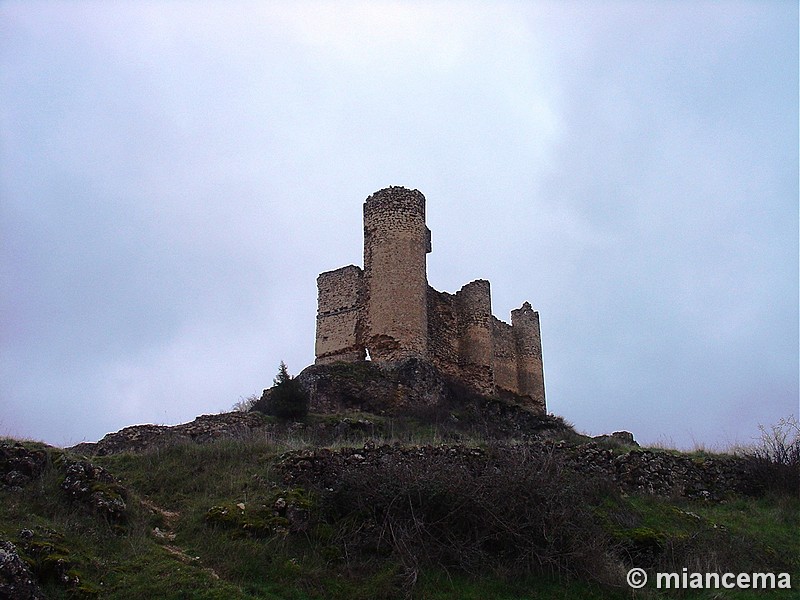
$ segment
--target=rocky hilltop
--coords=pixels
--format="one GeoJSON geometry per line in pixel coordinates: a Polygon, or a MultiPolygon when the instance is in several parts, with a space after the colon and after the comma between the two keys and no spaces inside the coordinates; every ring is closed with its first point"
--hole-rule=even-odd
{"type": "Polygon", "coordinates": [[[430,363],[413,358],[390,366],[369,363],[339,363],[309,366],[295,378],[309,398],[311,414],[300,421],[286,421],[265,415],[272,388],[267,390],[249,411],[202,415],[191,422],[174,426],[134,425],[107,435],[96,443],[81,443],[70,450],[89,456],[102,456],[130,452],[140,452],[186,443],[206,444],[225,439],[304,440],[307,448],[288,454],[282,462],[290,480],[297,476],[304,481],[310,472],[326,481],[339,479],[343,472],[375,464],[406,464],[412,457],[419,470],[446,457],[464,467],[487,453],[474,442],[478,441],[508,456],[534,453],[538,455],[557,454],[573,472],[613,482],[621,491],[718,499],[730,493],[750,493],[759,485],[751,480],[747,462],[733,457],[693,459],[681,454],[640,449],[630,432],[618,432],[593,438],[579,434],[561,418],[536,412],[510,395],[502,398],[483,396],[442,374],[430,363]],[[421,430],[438,444],[417,445],[421,430]],[[339,447],[334,451],[323,447],[333,445],[339,447]]]}
{"type": "Polygon", "coordinates": [[[356,364],[340,363],[307,366],[295,379],[310,397],[310,417],[294,422],[286,422],[266,417],[266,405],[272,389],[267,389],[249,411],[202,415],[190,422],[172,426],[147,424],[131,426],[107,435],[97,442],[83,442],[69,449],[79,453],[99,456],[124,452],[135,452],[185,442],[206,443],[221,439],[240,439],[258,435],[284,437],[288,435],[305,435],[322,444],[366,435],[385,436],[400,432],[410,433],[420,428],[434,428],[444,439],[459,440],[466,436],[490,439],[560,439],[577,435],[563,419],[533,410],[512,395],[501,397],[483,396],[441,373],[432,364],[416,359],[410,359],[394,365],[380,367],[370,362],[356,364]]]}
{"type": "MultiPolygon", "coordinates": [[[[493,439],[526,439],[575,433],[561,418],[545,414],[531,406],[525,398],[506,392],[495,395],[482,395],[459,380],[443,373],[429,362],[415,357],[401,361],[379,365],[373,362],[316,364],[305,369],[295,378],[310,397],[310,412],[322,414],[340,414],[357,411],[394,419],[411,419],[447,432],[467,433],[493,439]]],[[[265,412],[271,390],[265,390],[260,400],[253,406],[253,410],[265,412]]]]}
{"type": "Polygon", "coordinates": [[[779,571],[798,573],[797,467],[759,456],[713,455],[641,448],[628,431],[592,438],[577,433],[564,419],[533,410],[514,396],[481,396],[419,359],[389,365],[335,363],[308,367],[291,381],[310,403],[310,413],[292,420],[265,414],[279,386],[268,389],[249,411],[204,415],[181,425],[135,425],[68,449],[0,439],[0,598],[277,598],[400,598],[526,597],[531,588],[553,590],[542,598],[584,597],[631,598],[623,576],[633,566],[654,571],[679,571],[685,565],[701,565],[732,572],[779,571]]]}
{"type": "Polygon", "coordinates": [[[266,416],[266,406],[271,390],[267,390],[248,412],[233,412],[199,416],[191,422],[178,425],[134,425],[107,435],[97,442],[83,442],[69,449],[80,454],[101,456],[123,452],[136,452],[188,442],[203,444],[222,439],[245,439],[257,436],[285,439],[295,437],[319,444],[362,440],[368,437],[411,439],[419,430],[434,431],[442,439],[453,441],[474,437],[499,440],[559,439],[578,435],[563,419],[533,411],[510,396],[504,398],[481,396],[443,375],[429,363],[412,359],[390,368],[380,368],[370,363],[314,365],[307,368],[295,378],[309,396],[311,414],[302,420],[284,421],[266,416]]]}

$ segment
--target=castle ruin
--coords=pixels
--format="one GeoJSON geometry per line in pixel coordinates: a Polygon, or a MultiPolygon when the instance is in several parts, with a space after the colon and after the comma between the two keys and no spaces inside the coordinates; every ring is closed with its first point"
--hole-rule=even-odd
{"type": "Polygon", "coordinates": [[[427,283],[426,256],[431,250],[431,233],[425,223],[425,197],[419,191],[390,186],[369,196],[364,203],[364,269],[351,265],[318,275],[318,307],[315,352],[317,364],[371,360],[379,364],[394,363],[413,358],[429,361],[442,372],[483,394],[513,396],[532,409],[546,412],[539,317],[528,302],[512,312],[510,325],[492,316],[489,281],[477,280],[465,285],[455,294],[436,291],[427,283]]]}

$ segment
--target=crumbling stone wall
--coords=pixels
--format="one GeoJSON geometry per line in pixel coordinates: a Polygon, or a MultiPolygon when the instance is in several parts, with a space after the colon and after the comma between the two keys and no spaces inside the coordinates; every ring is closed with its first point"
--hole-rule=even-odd
{"type": "Polygon", "coordinates": [[[518,458],[514,463],[524,462],[530,456],[552,455],[572,471],[582,476],[595,477],[612,483],[624,492],[670,497],[682,497],[721,500],[732,495],[758,494],[757,475],[750,469],[746,460],[732,456],[698,459],[687,456],[637,449],[622,453],[616,453],[592,443],[577,446],[546,440],[534,440],[520,444],[497,443],[487,449],[458,444],[410,447],[367,444],[362,448],[344,448],[334,451],[328,449],[291,451],[282,455],[279,467],[286,483],[292,485],[321,483],[323,487],[333,488],[342,480],[345,471],[374,468],[382,469],[391,464],[415,464],[423,470],[443,461],[454,469],[469,472],[495,462],[500,454],[518,458]]]}
{"type": "Polygon", "coordinates": [[[505,323],[492,316],[490,286],[487,280],[477,280],[465,285],[455,295],[436,291],[427,284],[426,256],[431,250],[431,234],[425,223],[425,198],[419,191],[398,187],[390,187],[374,193],[364,202],[364,269],[351,265],[318,276],[318,309],[315,353],[317,364],[363,361],[368,356],[378,363],[395,363],[411,358],[427,360],[444,373],[457,378],[478,392],[489,395],[497,393],[515,395],[531,408],[545,412],[544,382],[538,313],[527,303],[512,312],[512,324],[505,323]]]}
{"type": "Polygon", "coordinates": [[[458,314],[455,295],[444,292],[440,292],[429,286],[427,294],[428,300],[428,350],[430,362],[442,372],[453,377],[461,378],[460,358],[460,335],[458,314]]]}
{"type": "Polygon", "coordinates": [[[360,330],[363,319],[365,290],[362,271],[359,267],[351,265],[336,270],[320,274],[317,279],[318,291],[318,309],[315,353],[318,363],[334,362],[338,360],[349,362],[364,360],[365,351],[360,330]]]}
{"type": "Polygon", "coordinates": [[[495,385],[498,391],[513,393],[517,388],[518,380],[517,373],[516,346],[511,325],[493,317],[492,322],[492,329],[494,348],[494,377],[495,385]]]}

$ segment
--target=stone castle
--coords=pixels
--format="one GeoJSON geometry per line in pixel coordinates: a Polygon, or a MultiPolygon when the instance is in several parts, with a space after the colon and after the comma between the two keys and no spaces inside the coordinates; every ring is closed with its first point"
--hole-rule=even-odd
{"type": "Polygon", "coordinates": [[[351,265],[318,275],[318,307],[315,352],[317,364],[371,360],[379,364],[395,363],[411,358],[425,359],[444,373],[482,394],[514,397],[530,408],[542,412],[546,411],[539,317],[528,302],[512,312],[510,325],[492,316],[489,281],[477,280],[465,285],[455,294],[436,291],[427,283],[426,256],[431,250],[431,233],[425,222],[425,197],[419,191],[390,186],[369,196],[364,203],[364,269],[351,265]]]}

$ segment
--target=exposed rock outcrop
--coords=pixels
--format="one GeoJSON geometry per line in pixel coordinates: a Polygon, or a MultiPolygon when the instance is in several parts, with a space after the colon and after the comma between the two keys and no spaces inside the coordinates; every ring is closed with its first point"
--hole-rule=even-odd
{"type": "Polygon", "coordinates": [[[100,456],[125,452],[138,452],[151,448],[185,442],[204,443],[219,439],[243,437],[258,429],[264,428],[268,421],[259,413],[232,412],[213,415],[203,415],[188,423],[173,426],[155,425],[138,425],[127,427],[115,433],[109,433],[96,443],[81,443],[69,449],[82,454],[100,456]]]}
{"type": "Polygon", "coordinates": [[[19,600],[46,600],[33,575],[25,562],[20,556],[15,545],[8,541],[0,541],[0,598],[19,600]]]}
{"type": "Polygon", "coordinates": [[[74,460],[61,450],[54,448],[32,448],[20,443],[2,443],[0,447],[0,487],[20,491],[23,487],[42,475],[51,460],[54,468],[65,475],[59,487],[71,498],[86,505],[94,512],[114,523],[118,523],[124,520],[127,508],[126,501],[127,492],[112,474],[105,469],[85,460],[74,460]]]}
{"type": "Polygon", "coordinates": [[[96,513],[114,523],[119,523],[125,520],[127,508],[126,498],[127,492],[110,472],[87,461],[77,461],[65,460],[66,468],[66,476],[60,487],[65,492],[73,499],[81,502],[88,506],[96,513]]]}
{"type": "MultiPolygon", "coordinates": [[[[535,437],[568,429],[563,421],[530,408],[523,399],[507,393],[504,397],[486,396],[477,393],[460,382],[442,373],[429,362],[415,358],[380,366],[374,362],[318,364],[307,367],[296,378],[310,396],[310,412],[333,414],[351,411],[361,411],[389,417],[410,417],[445,430],[461,431],[498,439],[535,437]]],[[[270,390],[265,390],[264,396],[253,406],[253,411],[264,411],[270,390]]]]}
{"type": "Polygon", "coordinates": [[[42,473],[47,463],[47,452],[43,449],[35,449],[29,448],[20,443],[9,443],[0,444],[0,488],[20,489],[42,473]]]}
{"type": "Polygon", "coordinates": [[[599,435],[592,438],[595,442],[607,444],[614,446],[631,446],[638,447],[639,445],[635,440],[632,433],[625,431],[617,431],[610,434],[599,435]]]}

